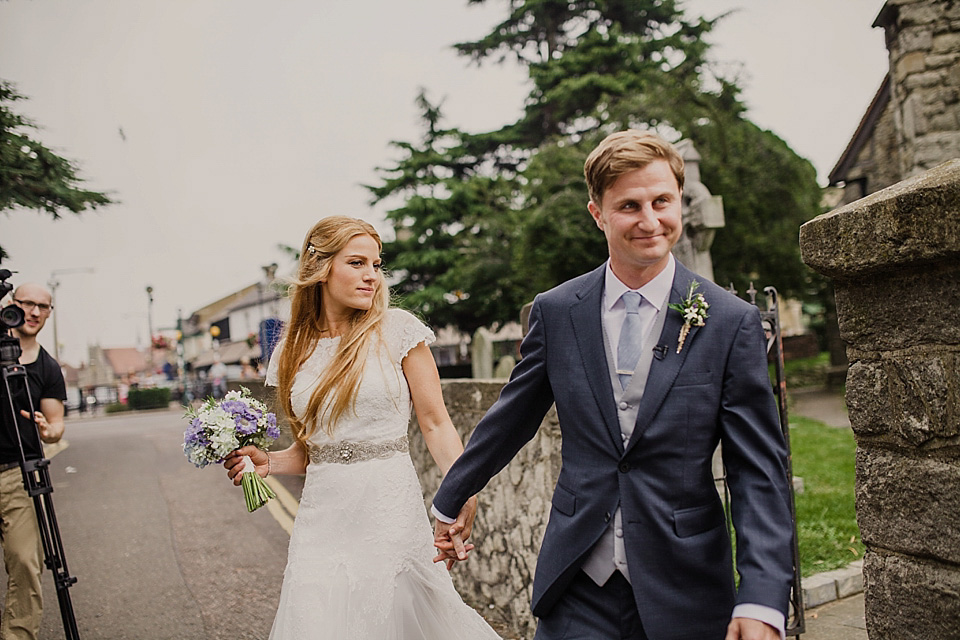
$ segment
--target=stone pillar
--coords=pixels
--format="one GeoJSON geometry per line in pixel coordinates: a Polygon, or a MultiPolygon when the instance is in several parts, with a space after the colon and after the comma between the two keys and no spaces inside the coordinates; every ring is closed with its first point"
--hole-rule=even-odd
{"type": "Polygon", "coordinates": [[[887,0],[873,26],[884,27],[890,63],[891,96],[900,152],[901,175],[905,178],[916,175],[946,160],[960,157],[960,4],[952,0],[887,0]]]}
{"type": "Polygon", "coordinates": [[[834,280],[839,326],[850,357],[846,396],[850,420],[857,439],[857,518],[867,550],[864,565],[867,633],[871,639],[960,638],[960,426],[960,160],[954,160],[805,223],[799,232],[803,262],[834,280]]]}

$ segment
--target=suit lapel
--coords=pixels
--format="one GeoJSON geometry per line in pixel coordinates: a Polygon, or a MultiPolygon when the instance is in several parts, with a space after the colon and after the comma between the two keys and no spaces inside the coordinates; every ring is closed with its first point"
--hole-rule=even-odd
{"type": "MultiPolygon", "coordinates": [[[[661,358],[654,358],[651,364],[645,389],[638,410],[637,422],[632,437],[626,448],[625,453],[634,447],[660,408],[667,394],[671,389],[688,354],[699,327],[692,327],[679,354],[677,352],[678,337],[683,324],[683,319],[680,313],[668,307],[662,311],[667,314],[657,346],[666,346],[665,355],[661,358]]],[[[696,276],[677,261],[676,272],[668,303],[680,303],[686,296],[690,283],[696,276]]]]}
{"type": "Polygon", "coordinates": [[[570,314],[575,336],[588,383],[598,403],[603,420],[618,451],[623,452],[623,444],[615,409],[615,399],[610,377],[603,337],[601,309],[605,265],[592,272],[577,295],[577,300],[571,305],[570,314]]]}

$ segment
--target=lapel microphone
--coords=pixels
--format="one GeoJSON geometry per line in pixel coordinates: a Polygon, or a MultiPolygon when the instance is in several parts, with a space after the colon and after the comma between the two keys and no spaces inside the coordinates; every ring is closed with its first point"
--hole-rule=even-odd
{"type": "Polygon", "coordinates": [[[653,348],[654,356],[656,359],[661,360],[666,356],[668,347],[665,345],[659,345],[653,348]]]}

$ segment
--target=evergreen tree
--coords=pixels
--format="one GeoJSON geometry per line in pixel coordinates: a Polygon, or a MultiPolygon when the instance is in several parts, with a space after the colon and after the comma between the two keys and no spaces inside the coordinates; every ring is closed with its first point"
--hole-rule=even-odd
{"type": "MultiPolygon", "coordinates": [[[[76,213],[106,205],[112,202],[106,194],[80,188],[82,181],[77,175],[77,166],[72,162],[59,156],[42,144],[27,136],[27,129],[35,129],[36,125],[13,110],[14,103],[24,99],[10,83],[0,80],[0,210],[8,215],[10,210],[20,208],[35,209],[49,213],[55,219],[61,218],[61,210],[67,210],[76,213]]],[[[0,246],[0,261],[8,257],[0,246]]]]}
{"type": "Polygon", "coordinates": [[[418,98],[425,130],[420,144],[394,143],[406,155],[394,168],[382,170],[387,176],[382,186],[369,187],[376,201],[398,197],[404,204],[386,214],[396,230],[396,240],[385,244],[384,258],[387,269],[400,278],[394,287],[402,304],[421,313],[437,326],[453,324],[468,332],[501,319],[514,317],[523,299],[514,283],[515,277],[511,270],[511,240],[514,236],[516,213],[513,209],[517,186],[512,176],[481,169],[483,160],[466,149],[468,136],[455,129],[440,129],[440,106],[430,104],[423,92],[418,98]]]}
{"type": "Polygon", "coordinates": [[[451,322],[466,330],[516,319],[520,307],[537,293],[599,265],[606,257],[605,239],[586,212],[587,194],[581,169],[587,154],[607,133],[629,127],[654,129],[669,139],[691,138],[702,155],[701,178],[713,194],[723,195],[727,225],[714,242],[714,264],[718,282],[773,284],[785,295],[802,294],[808,275],[796,248],[798,226],[818,213],[818,189],[812,167],[770,132],[762,131],[746,119],[736,83],[717,74],[706,59],[709,46],[705,39],[716,21],[687,18],[674,0],[508,0],[508,17],[480,40],[455,45],[457,51],[478,63],[513,60],[527,67],[532,87],[520,119],[492,132],[471,134],[443,126],[439,108],[420,98],[426,133],[420,144],[397,143],[405,157],[384,172],[384,184],[371,188],[375,201],[399,197],[404,204],[388,214],[398,238],[385,249],[401,279],[398,288],[408,304],[437,326],[451,322]]]}

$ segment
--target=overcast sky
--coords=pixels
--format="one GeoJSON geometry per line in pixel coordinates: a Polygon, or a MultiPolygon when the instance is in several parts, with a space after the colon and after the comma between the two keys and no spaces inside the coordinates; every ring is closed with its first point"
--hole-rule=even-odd
{"type": "MultiPolygon", "coordinates": [[[[489,0],[484,7],[467,6],[466,0],[281,0],[0,0],[0,76],[30,98],[16,108],[42,126],[36,137],[77,163],[89,187],[110,192],[121,204],[54,222],[49,215],[20,210],[0,216],[0,243],[12,256],[3,266],[18,271],[12,282],[47,281],[57,272],[57,328],[63,361],[75,365],[85,360],[88,343],[106,347],[146,345],[148,330],[147,285],[154,287],[153,327],[174,327],[179,308],[186,314],[262,277],[262,266],[275,262],[288,269],[290,260],[276,248],[279,243],[298,246],[313,221],[330,214],[356,215],[382,227],[383,211],[370,208],[364,185],[377,183],[377,169],[398,158],[390,140],[416,140],[420,133],[414,98],[423,86],[433,100],[443,99],[448,124],[472,131],[490,130],[518,118],[527,88],[522,70],[510,64],[476,68],[452,52],[451,43],[479,38],[503,17],[505,0],[489,0]]],[[[750,118],[778,135],[815,166],[823,184],[887,71],[882,30],[870,28],[883,0],[685,0],[688,13],[712,17],[737,8],[712,34],[714,60],[739,68],[750,118]]],[[[52,321],[40,340],[53,353],[52,321]]]]}

